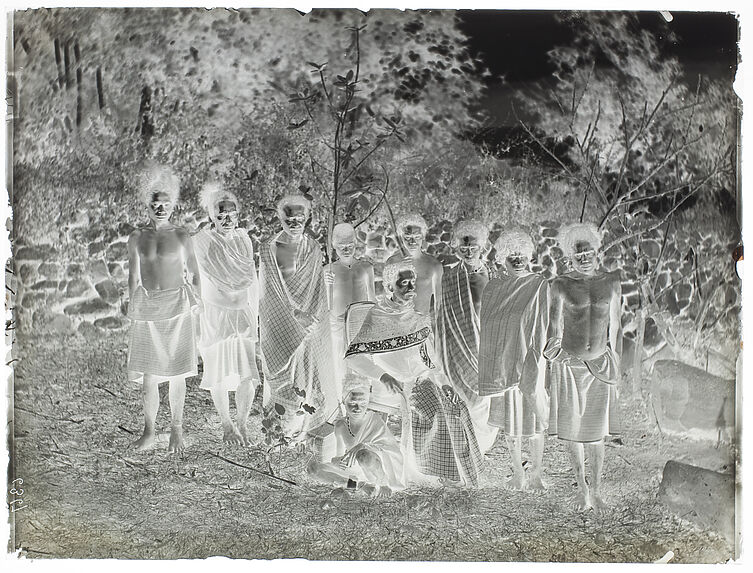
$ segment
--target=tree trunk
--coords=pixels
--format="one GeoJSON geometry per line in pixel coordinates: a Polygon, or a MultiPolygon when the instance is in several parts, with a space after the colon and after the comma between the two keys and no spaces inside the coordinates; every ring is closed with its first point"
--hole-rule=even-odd
{"type": "Polygon", "coordinates": [[[646,311],[641,300],[641,306],[638,311],[637,315],[638,321],[638,329],[636,335],[633,360],[631,382],[631,393],[640,390],[642,383],[642,369],[644,344],[646,321],[646,311]]]}

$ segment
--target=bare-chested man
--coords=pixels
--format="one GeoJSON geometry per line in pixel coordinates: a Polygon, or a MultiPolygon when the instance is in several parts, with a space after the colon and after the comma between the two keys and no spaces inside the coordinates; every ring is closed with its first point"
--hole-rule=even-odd
{"type": "Polygon", "coordinates": [[[567,441],[579,489],[575,505],[581,510],[593,507],[600,510],[604,505],[601,492],[601,483],[604,454],[604,437],[609,434],[610,386],[619,381],[619,368],[616,351],[620,320],[621,285],[618,276],[597,269],[597,254],[602,239],[595,226],[587,224],[575,224],[562,229],[561,246],[566,256],[572,259],[573,271],[555,279],[551,286],[551,302],[548,340],[543,354],[552,364],[550,432],[567,441]],[[590,459],[591,471],[590,491],[585,479],[585,452],[590,459]]]}
{"type": "Polygon", "coordinates": [[[153,167],[144,177],[141,188],[142,198],[147,205],[150,221],[147,225],[133,231],[128,240],[130,300],[128,314],[131,324],[127,366],[130,380],[143,382],[145,423],[143,435],[134,444],[141,451],[154,444],[156,436],[155,423],[159,405],[159,382],[169,381],[169,398],[172,420],[168,451],[179,452],[184,449],[182,422],[186,387],[185,378],[197,374],[197,362],[194,320],[192,314],[200,294],[199,274],[191,240],[187,232],[171,223],[170,218],[179,194],[179,179],[168,167],[153,167]],[[193,289],[183,281],[186,273],[191,277],[193,289]]]}
{"type": "Polygon", "coordinates": [[[332,245],[336,252],[338,258],[335,262],[325,267],[324,274],[324,280],[328,286],[331,303],[330,316],[330,322],[332,330],[333,356],[336,371],[336,376],[338,391],[341,387],[341,381],[344,374],[344,356],[346,350],[344,320],[346,311],[349,305],[355,302],[375,301],[374,276],[373,266],[368,261],[355,259],[356,241],[355,229],[349,223],[340,223],[333,228],[332,245]]]}
{"type": "MultiPolygon", "coordinates": [[[[416,311],[432,317],[432,324],[435,331],[437,311],[441,300],[441,286],[443,271],[443,265],[436,259],[422,250],[423,242],[429,227],[419,214],[409,214],[398,218],[396,225],[401,240],[416,271],[416,293],[414,305],[416,311]]],[[[388,259],[387,263],[396,263],[405,258],[402,252],[397,252],[388,259]]]]}
{"type": "Polygon", "coordinates": [[[301,195],[287,195],[279,201],[277,208],[282,227],[282,231],[260,246],[260,296],[259,305],[260,339],[265,385],[264,404],[277,403],[285,408],[284,426],[287,435],[303,438],[306,430],[321,425],[337,405],[339,397],[334,383],[330,326],[328,321],[321,321],[327,310],[326,291],[323,279],[322,252],[319,243],[303,234],[310,215],[311,202],[301,195]],[[302,398],[306,403],[314,408],[313,415],[295,416],[302,398]]]}
{"type": "Polygon", "coordinates": [[[482,452],[490,450],[496,438],[499,429],[488,424],[490,398],[479,395],[479,376],[480,313],[482,294],[489,281],[489,270],[483,258],[488,251],[488,229],[483,222],[475,220],[459,221],[453,232],[452,245],[460,261],[446,268],[442,276],[441,299],[437,321],[437,344],[443,369],[455,390],[465,402],[472,418],[477,441],[482,452]]]}

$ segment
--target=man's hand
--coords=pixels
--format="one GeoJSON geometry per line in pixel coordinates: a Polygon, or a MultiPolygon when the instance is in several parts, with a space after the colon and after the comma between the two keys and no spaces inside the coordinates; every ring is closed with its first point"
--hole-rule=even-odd
{"type": "Polygon", "coordinates": [[[457,394],[451,386],[445,384],[442,387],[442,391],[445,395],[453,404],[457,404],[459,398],[457,394]]]}
{"type": "Polygon", "coordinates": [[[325,284],[329,286],[333,285],[335,281],[335,276],[333,272],[329,270],[325,269],[323,272],[323,276],[325,284]]]}
{"type": "Polygon", "coordinates": [[[355,446],[345,453],[340,461],[340,467],[345,468],[352,467],[356,460],[356,456],[363,446],[360,443],[355,446]]]}
{"type": "Polygon", "coordinates": [[[403,392],[403,387],[401,383],[389,374],[385,373],[380,377],[380,381],[385,385],[387,389],[393,393],[403,392]]]}
{"type": "Polygon", "coordinates": [[[296,309],[293,312],[295,318],[301,325],[305,330],[310,331],[311,327],[316,323],[316,319],[309,314],[296,309]]]}

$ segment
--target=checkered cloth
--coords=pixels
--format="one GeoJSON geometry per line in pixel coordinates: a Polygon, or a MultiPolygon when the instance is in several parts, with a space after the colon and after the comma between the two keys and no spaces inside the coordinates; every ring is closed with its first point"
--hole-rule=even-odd
{"type": "Polygon", "coordinates": [[[598,441],[610,434],[610,412],[615,411],[610,406],[610,398],[616,395],[612,389],[619,379],[619,373],[614,352],[608,347],[602,355],[592,360],[583,361],[561,349],[561,339],[550,339],[544,350],[544,356],[551,361],[551,371],[550,390],[552,403],[550,409],[549,433],[566,440],[585,443],[598,441]],[[569,358],[569,362],[563,362],[563,358],[569,358]]]}
{"type": "Polygon", "coordinates": [[[428,379],[417,381],[410,396],[412,445],[418,470],[422,473],[456,481],[463,480],[466,485],[474,487],[478,485],[478,478],[483,462],[483,457],[476,439],[471,418],[465,403],[461,399],[454,404],[435,383],[428,379]]]}
{"type": "Polygon", "coordinates": [[[191,289],[187,284],[179,288],[159,291],[148,291],[141,285],[134,292],[129,304],[128,318],[132,321],[129,336],[127,367],[129,380],[143,382],[144,374],[162,377],[166,380],[170,378],[183,378],[197,374],[197,359],[195,329],[192,307],[197,305],[191,289]]]}

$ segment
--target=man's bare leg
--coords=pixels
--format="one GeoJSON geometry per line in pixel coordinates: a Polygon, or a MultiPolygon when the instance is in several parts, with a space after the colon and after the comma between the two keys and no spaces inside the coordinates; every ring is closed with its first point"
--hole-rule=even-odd
{"type": "Polygon", "coordinates": [[[605,450],[603,441],[586,444],[590,463],[591,475],[591,502],[596,510],[602,510],[607,507],[601,496],[601,482],[603,467],[605,450]]]}
{"type": "Polygon", "coordinates": [[[237,445],[243,444],[243,438],[232,421],[229,410],[229,392],[216,386],[210,389],[210,393],[216,409],[220,417],[223,430],[223,441],[228,444],[237,445]]]}
{"type": "Polygon", "coordinates": [[[235,395],[236,407],[236,423],[243,445],[248,445],[249,441],[246,424],[249,416],[251,405],[255,392],[255,387],[252,383],[252,379],[247,379],[241,381],[235,395]]]}
{"type": "Polygon", "coordinates": [[[364,473],[369,483],[365,484],[362,489],[366,494],[375,497],[390,497],[392,494],[392,489],[385,485],[380,486],[375,484],[383,484],[387,482],[386,472],[378,455],[368,450],[362,449],[356,455],[356,459],[364,473]]]}
{"type": "Polygon", "coordinates": [[[171,425],[171,433],[168,447],[168,451],[172,453],[179,453],[183,451],[185,447],[184,443],[182,423],[186,389],[186,385],[185,378],[175,378],[169,380],[169,400],[172,420],[171,425]]]}
{"type": "Polygon", "coordinates": [[[584,448],[582,443],[569,441],[568,447],[578,487],[578,492],[576,495],[575,505],[577,510],[582,511],[591,507],[587,484],[585,478],[585,469],[584,448]]]}
{"type": "Polygon", "coordinates": [[[144,431],[141,437],[134,443],[134,447],[139,450],[145,450],[153,446],[156,440],[156,431],[155,427],[156,419],[159,407],[159,380],[150,375],[144,375],[143,380],[143,388],[144,414],[145,420],[144,431]]]}
{"type": "Polygon", "coordinates": [[[544,433],[539,433],[530,437],[530,443],[532,462],[532,471],[529,480],[529,487],[534,490],[544,491],[547,488],[542,478],[542,466],[544,447],[544,433]]]}
{"type": "Polygon", "coordinates": [[[507,444],[512,460],[513,477],[506,482],[506,487],[516,490],[523,490],[525,487],[525,472],[522,465],[522,460],[521,445],[522,439],[517,436],[506,435],[507,444]]]}

